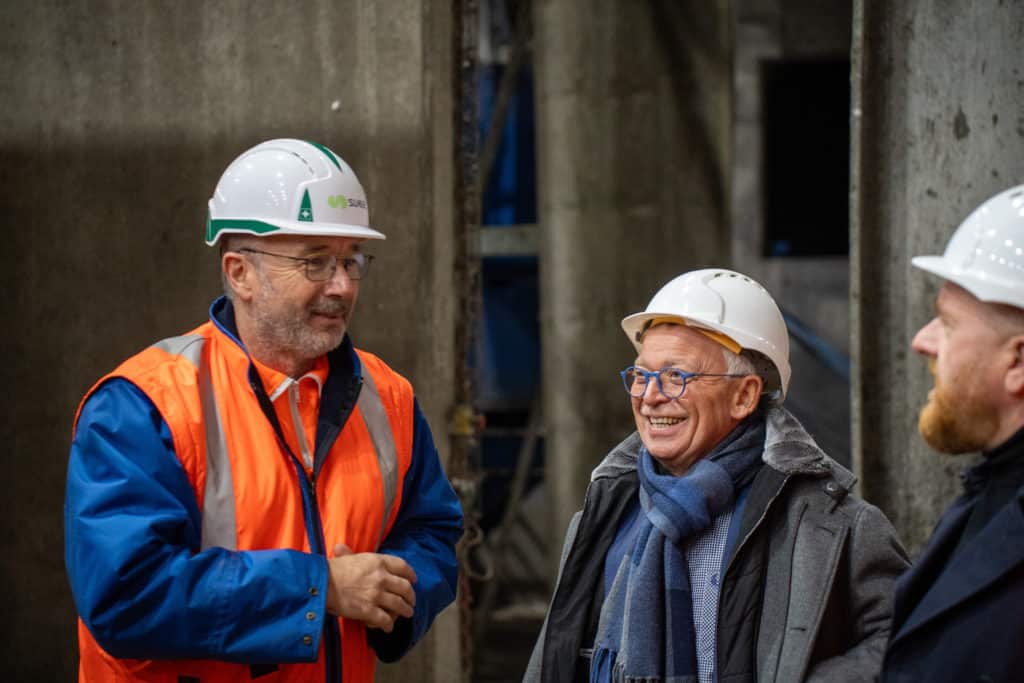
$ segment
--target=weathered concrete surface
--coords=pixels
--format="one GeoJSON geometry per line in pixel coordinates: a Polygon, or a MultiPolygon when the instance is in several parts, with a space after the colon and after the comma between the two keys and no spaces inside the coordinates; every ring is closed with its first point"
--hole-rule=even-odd
{"type": "Polygon", "coordinates": [[[576,2],[572,0],[534,0],[534,62],[536,77],[543,390],[545,407],[547,480],[552,501],[551,554],[555,556],[570,516],[581,503],[591,469],[603,455],[634,427],[618,372],[636,357],[618,324],[622,317],[643,308],[657,289],[676,274],[698,266],[724,263],[728,257],[727,213],[731,115],[730,56],[732,22],[728,2],[576,2]]]}
{"type": "MultiPolygon", "coordinates": [[[[323,141],[343,155],[358,172],[371,200],[373,221],[389,238],[371,250],[379,257],[363,289],[352,334],[359,345],[376,352],[412,379],[442,452],[447,452],[446,415],[451,403],[453,298],[451,275],[452,178],[451,5],[420,0],[307,0],[291,3],[98,1],[86,3],[14,0],[0,4],[0,213],[8,242],[4,272],[4,417],[3,592],[5,680],[66,681],[75,679],[74,612],[63,569],[61,503],[72,418],[81,393],[119,361],[153,341],[200,323],[219,286],[215,254],[202,244],[205,204],[221,171],[236,154],[264,138],[294,136],[323,141]]],[[[404,664],[381,672],[381,680],[457,681],[458,627],[448,613],[404,664]]]]}
{"type": "Polygon", "coordinates": [[[1024,180],[1024,3],[1001,0],[925,0],[878,3],[859,0],[855,3],[854,46],[854,106],[851,292],[854,368],[854,461],[860,470],[863,495],[888,513],[910,548],[919,549],[941,512],[958,490],[957,472],[966,461],[933,454],[916,433],[916,414],[932,384],[924,362],[908,348],[914,332],[933,315],[933,301],[940,281],[910,266],[912,255],[941,253],[951,233],[972,208],[1000,190],[1024,180]]]}

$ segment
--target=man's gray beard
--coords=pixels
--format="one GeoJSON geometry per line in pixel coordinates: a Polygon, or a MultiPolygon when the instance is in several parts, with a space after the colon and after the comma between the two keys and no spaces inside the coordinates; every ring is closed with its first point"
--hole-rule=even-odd
{"type": "Polygon", "coordinates": [[[303,320],[276,320],[265,316],[263,311],[257,311],[255,318],[255,333],[263,347],[283,352],[299,357],[314,359],[326,354],[339,346],[345,334],[344,328],[337,332],[312,330],[303,320]]]}
{"type": "Polygon", "coordinates": [[[265,289],[254,301],[252,313],[254,332],[260,346],[272,353],[307,359],[315,359],[337,348],[343,340],[347,326],[343,326],[339,331],[316,331],[309,325],[308,316],[315,313],[347,316],[349,307],[345,301],[335,298],[325,298],[318,300],[307,309],[294,309],[287,318],[276,317],[263,302],[268,300],[267,295],[274,298],[277,294],[268,278],[261,283],[265,289]]]}

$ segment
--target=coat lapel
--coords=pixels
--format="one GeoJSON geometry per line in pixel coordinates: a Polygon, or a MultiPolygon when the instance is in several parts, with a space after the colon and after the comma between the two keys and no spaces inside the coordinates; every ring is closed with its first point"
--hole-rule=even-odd
{"type": "Polygon", "coordinates": [[[944,513],[922,552],[907,571],[898,579],[895,591],[893,614],[893,627],[894,639],[899,634],[910,616],[910,612],[921,602],[929,587],[934,583],[936,575],[942,570],[942,563],[952,550],[951,545],[955,543],[972,508],[967,499],[961,497],[944,513]]]}
{"type": "MultiPolygon", "coordinates": [[[[774,681],[804,681],[824,612],[822,596],[831,596],[840,558],[849,533],[849,526],[836,519],[837,515],[809,510],[802,517],[793,550],[788,580],[789,602],[785,628],[780,629],[783,635],[774,681]]],[[[769,583],[765,591],[774,589],[769,583]]]]}
{"type": "MultiPolygon", "coordinates": [[[[893,639],[894,643],[941,615],[952,607],[967,600],[996,581],[1024,560],[1024,517],[1019,500],[1015,497],[941,570],[931,587],[927,589],[893,639]]],[[[905,586],[901,585],[898,594],[913,596],[917,587],[915,581],[934,574],[937,562],[948,556],[950,543],[955,542],[950,533],[961,528],[970,509],[969,504],[962,509],[952,510],[948,520],[937,533],[937,542],[930,546],[930,550],[908,579],[905,586]]],[[[900,605],[898,609],[902,614],[909,605],[900,605]]]]}

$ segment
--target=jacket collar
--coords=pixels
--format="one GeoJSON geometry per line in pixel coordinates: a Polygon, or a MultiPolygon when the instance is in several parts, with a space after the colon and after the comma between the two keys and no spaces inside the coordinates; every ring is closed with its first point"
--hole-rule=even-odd
{"type": "MultiPolygon", "coordinates": [[[[795,417],[783,407],[777,406],[766,410],[766,433],[764,453],[762,458],[767,465],[784,475],[832,476],[839,485],[850,492],[856,480],[854,475],[824,453],[795,417]]],[[[615,477],[635,471],[642,443],[638,433],[634,432],[613,449],[592,473],[591,480],[608,477],[615,477]]]]}
{"type": "Polygon", "coordinates": [[[636,471],[642,443],[638,432],[634,431],[614,448],[592,472],[591,481],[603,478],[621,476],[628,473],[636,471]]]}
{"type": "Polygon", "coordinates": [[[848,492],[852,491],[857,478],[851,472],[823,452],[797,419],[787,410],[780,406],[768,410],[765,452],[763,458],[767,465],[785,475],[797,474],[822,477],[831,476],[839,486],[848,492]]]}

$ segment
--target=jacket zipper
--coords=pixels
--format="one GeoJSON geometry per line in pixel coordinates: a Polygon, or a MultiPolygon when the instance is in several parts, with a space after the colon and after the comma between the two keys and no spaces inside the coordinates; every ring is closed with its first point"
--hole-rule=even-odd
{"type": "MultiPolygon", "coordinates": [[[[341,637],[337,619],[325,611],[324,628],[326,641],[324,645],[325,661],[325,678],[328,683],[341,682],[341,637]]],[[[311,476],[303,476],[309,497],[314,530],[318,544],[317,553],[327,558],[326,543],[319,511],[319,505],[316,490],[316,475],[311,476]]]]}
{"type": "MultiPolygon", "coordinates": [[[[250,364],[250,386],[256,395],[262,411],[272,427],[280,447],[290,459],[296,471],[304,501],[308,506],[311,523],[311,533],[307,533],[311,551],[327,558],[326,545],[316,492],[316,474],[311,475],[307,474],[304,465],[294,454],[283,437],[283,433],[271,403],[264,390],[258,376],[253,377],[253,366],[250,364]]],[[[341,638],[337,619],[325,611],[323,628],[324,634],[325,683],[341,683],[341,638]]]]}

